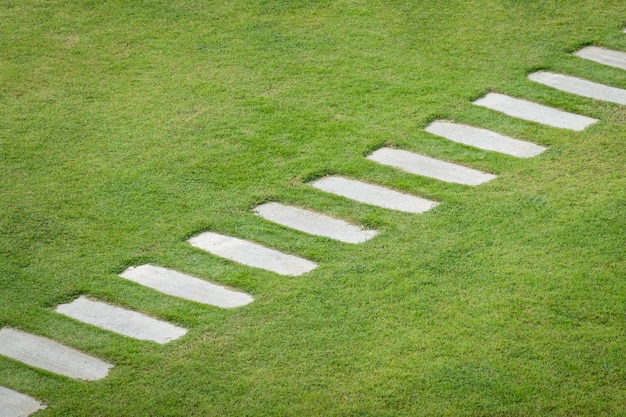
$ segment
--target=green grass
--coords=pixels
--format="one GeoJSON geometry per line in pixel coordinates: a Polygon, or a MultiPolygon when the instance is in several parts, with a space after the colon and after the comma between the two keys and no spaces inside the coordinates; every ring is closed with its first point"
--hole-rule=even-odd
{"type": "Polygon", "coordinates": [[[115,364],[108,378],[95,382],[73,381],[0,357],[0,384],[40,399],[48,406],[40,416],[626,416],[626,178],[626,108],[566,94],[528,81],[525,75],[542,68],[626,89],[626,72],[573,57],[571,52],[590,44],[626,51],[626,9],[623,0],[523,1],[519,0],[403,1],[61,1],[1,0],[0,7],[0,324],[49,337],[115,364]],[[185,337],[163,346],[128,339],[55,314],[54,306],[83,294],[171,321],[190,330],[185,337]],[[150,262],[251,293],[256,301],[239,309],[223,310],[168,297],[117,277],[126,267],[150,262]],[[302,277],[290,278],[236,264],[193,249],[185,239],[206,230],[248,239],[319,262],[319,268],[302,277]],[[297,205],[379,230],[381,235],[362,245],[343,244],[280,227],[252,215],[251,208],[265,200],[297,205]],[[410,215],[362,205],[317,191],[306,183],[327,174],[341,174],[443,202],[437,209],[422,215],[410,215]],[[477,187],[466,187],[413,176],[368,161],[363,156],[385,144],[497,173],[498,179],[477,187]],[[423,132],[429,121],[441,118],[474,125],[549,147],[544,154],[526,161],[467,147],[423,132]],[[470,103],[492,90],[600,119],[583,132],[571,132],[514,119],[470,103]]]}

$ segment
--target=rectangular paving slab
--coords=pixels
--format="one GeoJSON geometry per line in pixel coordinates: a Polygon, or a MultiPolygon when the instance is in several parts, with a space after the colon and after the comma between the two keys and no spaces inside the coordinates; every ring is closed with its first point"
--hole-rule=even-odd
{"type": "Polygon", "coordinates": [[[100,379],[105,377],[113,366],[98,359],[46,338],[8,328],[1,328],[0,333],[0,354],[34,367],[72,378],[91,381],[100,379]]]}
{"type": "Polygon", "coordinates": [[[28,396],[1,386],[0,387],[0,417],[26,417],[37,411],[45,408],[45,406],[28,396]]]}
{"type": "Polygon", "coordinates": [[[439,203],[399,192],[380,186],[335,176],[321,178],[311,183],[313,187],[326,192],[344,197],[363,203],[389,209],[411,213],[422,213],[436,207],[439,203]]]}
{"type": "Polygon", "coordinates": [[[605,65],[626,70],[626,53],[624,52],[607,49],[593,46],[588,46],[574,53],[576,56],[599,63],[605,65]]]}
{"type": "Polygon", "coordinates": [[[392,166],[410,173],[437,179],[448,182],[475,186],[496,178],[495,175],[485,173],[469,168],[455,164],[401,150],[389,148],[380,148],[367,157],[368,159],[385,165],[392,166]]]}
{"type": "Polygon", "coordinates": [[[530,121],[536,122],[550,126],[578,131],[581,131],[599,120],[592,118],[567,112],[550,107],[496,93],[489,93],[484,97],[473,102],[474,104],[498,111],[511,116],[530,121]]]}
{"type": "Polygon", "coordinates": [[[536,156],[544,152],[546,148],[533,143],[519,140],[502,135],[488,130],[455,123],[440,121],[434,121],[424,129],[429,133],[443,137],[452,141],[485,150],[497,152],[521,158],[528,158],[536,156]]]}
{"type": "Polygon", "coordinates": [[[146,264],[136,267],[131,267],[120,274],[120,277],[127,279],[165,294],[209,305],[225,308],[232,308],[246,305],[254,300],[250,295],[240,292],[233,291],[228,289],[182,273],[177,271],[153,265],[146,264]]]}
{"type": "Polygon", "coordinates": [[[540,71],[531,74],[527,77],[533,81],[552,87],[559,90],[585,97],[626,105],[626,90],[597,83],[574,77],[553,73],[540,71]]]}
{"type": "Polygon", "coordinates": [[[375,236],[377,232],[372,230],[364,230],[360,227],[349,224],[347,222],[324,215],[306,210],[273,202],[258,206],[253,210],[256,214],[265,219],[282,225],[291,228],[318,236],[322,236],[343,242],[350,243],[361,243],[370,239],[375,236]]]}
{"type": "Polygon", "coordinates": [[[90,300],[82,296],[68,304],[57,305],[56,311],[62,314],[75,319],[119,334],[141,340],[148,340],[163,344],[179,338],[186,334],[187,330],[163,321],[155,319],[134,311],[124,309],[100,302],[90,300]]]}
{"type": "Polygon", "coordinates": [[[242,264],[267,270],[283,275],[292,276],[297,276],[302,275],[316,268],[317,264],[305,259],[291,255],[244,240],[232,237],[209,232],[205,232],[188,240],[191,245],[213,254],[242,264]]]}

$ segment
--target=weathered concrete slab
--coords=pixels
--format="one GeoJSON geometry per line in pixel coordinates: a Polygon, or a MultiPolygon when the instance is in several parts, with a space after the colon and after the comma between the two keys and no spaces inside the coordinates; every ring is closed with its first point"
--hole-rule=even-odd
{"type": "Polygon", "coordinates": [[[325,177],[311,183],[311,185],[320,190],[333,194],[341,196],[363,203],[389,209],[411,213],[422,213],[436,207],[439,203],[410,195],[405,194],[380,186],[366,183],[341,177],[325,177]]]}
{"type": "Polygon", "coordinates": [[[626,53],[624,52],[607,49],[593,46],[588,46],[574,53],[576,56],[599,63],[605,65],[626,70],[626,53]]]}
{"type": "Polygon", "coordinates": [[[282,225],[291,228],[318,236],[326,237],[343,242],[350,243],[361,243],[370,239],[378,233],[372,230],[366,230],[343,221],[325,215],[294,207],[273,202],[258,206],[253,210],[256,214],[265,219],[282,225]]]}
{"type": "Polygon", "coordinates": [[[124,278],[153,289],[165,294],[174,296],[188,300],[224,308],[232,308],[246,305],[254,300],[250,295],[240,292],[233,291],[225,288],[185,274],[166,268],[146,264],[136,267],[130,267],[119,276],[124,278]]]}
{"type": "Polygon", "coordinates": [[[37,411],[46,408],[42,404],[30,397],[20,393],[1,386],[0,387],[0,416],[5,417],[26,417],[37,411]]]}
{"type": "Polygon", "coordinates": [[[267,248],[258,244],[232,237],[209,232],[205,232],[188,240],[191,245],[216,255],[242,264],[267,270],[283,275],[292,276],[298,276],[306,273],[316,268],[317,264],[308,260],[292,255],[286,254],[276,250],[267,248]]]}
{"type": "Polygon", "coordinates": [[[80,321],[126,336],[140,340],[148,340],[163,344],[179,338],[186,334],[187,330],[169,323],[152,318],[140,313],[124,309],[101,302],[90,300],[82,296],[70,303],[57,306],[56,311],[62,314],[80,321]]]}
{"type": "Polygon", "coordinates": [[[521,158],[528,158],[536,156],[544,152],[546,148],[533,143],[519,140],[484,129],[455,123],[440,121],[435,121],[424,129],[428,132],[443,137],[452,141],[475,147],[480,149],[497,152],[521,158]]]}
{"type": "Polygon", "coordinates": [[[91,381],[100,379],[105,377],[113,366],[105,362],[46,338],[3,327],[0,331],[0,354],[22,362],[28,365],[72,378],[91,381]]]}
{"type": "Polygon", "coordinates": [[[413,174],[429,177],[448,182],[469,185],[478,185],[496,178],[495,175],[484,173],[473,169],[402,150],[387,148],[380,148],[366,158],[376,162],[403,170],[413,174]]]}
{"type": "Polygon", "coordinates": [[[531,80],[556,89],[581,96],[620,104],[626,105],[626,90],[605,85],[570,76],[547,72],[534,72],[527,77],[531,80]]]}
{"type": "Polygon", "coordinates": [[[588,117],[563,111],[550,107],[496,93],[489,93],[484,97],[475,101],[474,104],[498,111],[508,115],[522,119],[541,123],[550,126],[578,131],[581,131],[599,120],[588,117]]]}

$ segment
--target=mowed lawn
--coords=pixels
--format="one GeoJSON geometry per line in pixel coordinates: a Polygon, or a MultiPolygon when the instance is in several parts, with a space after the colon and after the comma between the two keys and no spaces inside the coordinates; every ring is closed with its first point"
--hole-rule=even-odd
{"type": "Polygon", "coordinates": [[[0,0],[0,326],[47,337],[116,365],[105,379],[93,382],[73,380],[0,356],[0,385],[37,398],[48,407],[39,416],[626,416],[626,106],[579,97],[531,82],[526,76],[539,68],[626,89],[626,71],[577,58],[572,53],[589,44],[626,52],[626,5],[623,0],[306,1],[268,0],[216,1],[0,0]],[[59,315],[54,308],[81,295],[135,310],[189,329],[184,337],[164,345],[124,337],[59,315]],[[168,296],[118,277],[126,268],[147,263],[167,267],[251,294],[256,301],[235,309],[221,309],[168,296]],[[206,231],[242,238],[317,262],[320,267],[305,275],[292,278],[231,262],[191,247],[185,240],[206,231]],[[251,210],[269,200],[305,208],[380,232],[375,238],[358,246],[313,236],[265,221],[251,210]],[[385,145],[495,173],[499,178],[474,188],[413,175],[369,161],[364,157],[385,145]],[[361,204],[314,189],[309,182],[330,174],[370,182],[442,203],[425,214],[408,214],[361,204]],[[479,127],[548,147],[546,153],[523,160],[458,144],[423,131],[432,120],[448,120],[479,127]],[[600,120],[580,133],[516,119],[471,103],[489,92],[499,92],[600,120]]]}

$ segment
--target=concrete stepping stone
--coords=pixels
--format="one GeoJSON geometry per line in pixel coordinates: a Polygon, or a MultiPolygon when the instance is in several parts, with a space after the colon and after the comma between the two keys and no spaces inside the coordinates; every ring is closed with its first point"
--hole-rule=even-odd
{"type": "Polygon", "coordinates": [[[383,208],[412,213],[423,213],[437,206],[439,203],[410,195],[405,194],[380,186],[335,176],[321,178],[311,183],[313,187],[326,192],[344,197],[363,203],[383,208]]]}
{"type": "Polygon", "coordinates": [[[317,264],[308,260],[267,248],[258,244],[232,237],[209,232],[206,232],[187,240],[193,246],[213,254],[242,264],[267,270],[283,275],[292,276],[297,276],[302,275],[316,268],[317,264]]]}
{"type": "Polygon", "coordinates": [[[473,169],[402,150],[387,148],[380,148],[368,156],[367,159],[386,165],[400,169],[413,174],[429,177],[448,182],[475,186],[496,178],[495,175],[484,173],[473,169]]]}
{"type": "Polygon", "coordinates": [[[325,215],[294,207],[273,202],[258,206],[253,210],[256,214],[265,219],[309,234],[326,237],[346,243],[361,243],[370,239],[378,233],[372,230],[366,230],[343,221],[325,215]]]}
{"type": "Polygon", "coordinates": [[[576,131],[581,131],[599,120],[592,118],[567,112],[550,107],[496,93],[489,93],[484,97],[473,102],[474,104],[504,113],[504,114],[526,120],[535,122],[554,127],[568,129],[576,131]]]}
{"type": "Polygon", "coordinates": [[[243,306],[250,303],[254,300],[250,295],[240,292],[233,291],[225,288],[185,274],[166,268],[146,264],[136,267],[130,267],[118,276],[153,289],[165,294],[200,303],[225,308],[233,308],[243,306]]]}
{"type": "Polygon", "coordinates": [[[498,134],[489,130],[469,126],[455,123],[439,121],[434,121],[424,129],[429,133],[440,136],[455,142],[475,147],[480,149],[497,152],[521,158],[528,158],[536,156],[544,152],[546,148],[533,143],[519,140],[498,134]]]}
{"type": "Polygon", "coordinates": [[[556,89],[581,96],[615,103],[619,104],[626,105],[626,90],[597,83],[574,77],[547,72],[534,72],[527,77],[531,80],[556,89]]]}
{"type": "Polygon", "coordinates": [[[626,70],[626,53],[622,52],[593,46],[588,46],[574,53],[576,56],[599,63],[605,65],[626,70]]]}
{"type": "Polygon", "coordinates": [[[107,363],[83,353],[46,338],[3,327],[0,331],[0,354],[34,367],[72,378],[92,381],[104,378],[113,365],[107,363]]]}
{"type": "Polygon", "coordinates": [[[46,408],[45,406],[28,396],[1,386],[0,387],[0,416],[5,417],[26,417],[39,410],[46,408]]]}
{"type": "Polygon", "coordinates": [[[163,344],[179,338],[186,334],[187,330],[163,321],[157,320],[137,312],[124,309],[100,302],[90,300],[82,296],[71,303],[59,305],[55,310],[59,313],[75,319],[113,332],[140,340],[148,340],[163,344]]]}

